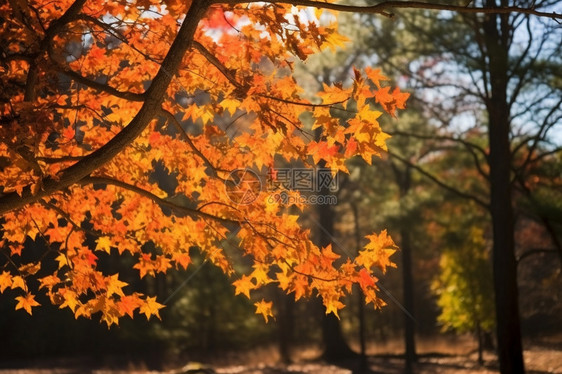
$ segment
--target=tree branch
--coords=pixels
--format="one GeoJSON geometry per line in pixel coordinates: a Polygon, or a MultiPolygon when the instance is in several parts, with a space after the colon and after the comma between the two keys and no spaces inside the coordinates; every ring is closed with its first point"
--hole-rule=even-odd
{"type": "Polygon", "coordinates": [[[559,252],[555,249],[545,248],[535,248],[527,251],[521,254],[517,259],[517,264],[518,264],[523,260],[526,258],[536,254],[547,253],[555,253],[559,252]]]}
{"type": "MultiPolygon", "coordinates": [[[[357,6],[329,3],[313,0],[271,0],[266,3],[277,4],[289,4],[299,6],[311,7],[321,9],[327,9],[344,12],[375,14],[379,14],[388,17],[394,17],[393,13],[388,12],[389,9],[416,9],[439,10],[452,11],[460,13],[485,14],[503,14],[518,13],[550,18],[554,20],[562,20],[562,15],[555,12],[542,12],[532,8],[523,8],[514,6],[496,7],[471,7],[415,1],[384,1],[378,4],[369,6],[357,6]]],[[[247,0],[243,1],[235,0],[217,0],[213,3],[228,4],[243,4],[261,2],[260,0],[247,0]]]]}
{"type": "Polygon", "coordinates": [[[447,136],[429,135],[419,134],[396,130],[397,131],[387,131],[388,134],[392,136],[400,136],[413,137],[418,139],[429,140],[441,140],[454,142],[462,144],[471,155],[474,161],[475,166],[478,172],[485,180],[489,182],[489,176],[482,168],[477,152],[484,157],[487,162],[488,157],[484,149],[478,145],[463,139],[451,136],[447,136]]]}
{"type": "MultiPolygon", "coordinates": [[[[558,255],[562,266],[562,242],[559,240],[557,232],[553,226],[548,216],[541,212],[537,209],[537,214],[543,225],[550,236],[553,244],[558,255]]],[[[538,207],[540,206],[538,201],[533,195],[531,190],[525,183],[524,177],[521,173],[514,169],[515,178],[524,194],[533,206],[538,207]]]]}
{"type": "MultiPolygon", "coordinates": [[[[24,101],[31,102],[36,100],[36,94],[35,90],[39,75],[39,69],[35,58],[40,56],[41,52],[49,48],[52,39],[63,29],[65,25],[71,22],[77,15],[85,4],[86,0],[76,0],[64,13],[61,17],[53,21],[45,31],[45,34],[39,45],[39,51],[35,52],[33,57],[30,61],[30,66],[27,74],[24,98],[24,101]]],[[[39,16],[38,18],[39,22],[41,19],[39,16]]]]}
{"type": "Polygon", "coordinates": [[[235,71],[231,70],[227,68],[208,50],[200,43],[194,40],[191,46],[198,51],[214,66],[236,87],[237,95],[244,98],[249,88],[244,86],[236,80],[235,71]]]}
{"type": "Polygon", "coordinates": [[[224,223],[233,223],[240,224],[240,222],[238,221],[216,216],[199,210],[183,206],[161,198],[148,191],[134,185],[111,178],[107,177],[92,177],[88,176],[83,178],[78,182],[81,184],[104,184],[116,186],[135,193],[153,201],[161,206],[165,206],[174,210],[193,217],[200,217],[207,218],[224,223]]]}
{"type": "MultiPolygon", "coordinates": [[[[217,169],[199,149],[195,146],[190,138],[179,122],[172,113],[168,111],[161,107],[161,111],[164,116],[176,129],[180,133],[184,139],[192,149],[194,153],[198,155],[209,169],[213,177],[218,178],[217,173],[217,169]]],[[[224,171],[223,169],[219,171],[224,171]]]]}
{"type": "Polygon", "coordinates": [[[73,80],[88,87],[98,91],[104,92],[116,97],[131,101],[137,101],[141,102],[145,100],[145,94],[126,91],[120,91],[106,84],[100,83],[85,77],[78,73],[72,70],[67,69],[59,64],[51,57],[51,60],[54,62],[56,70],[72,79],[73,80]]]}
{"type": "Polygon", "coordinates": [[[60,177],[56,180],[47,178],[42,181],[42,189],[34,194],[30,185],[24,188],[20,196],[15,192],[9,193],[0,197],[0,214],[19,208],[67,187],[79,181],[108,162],[142,133],[145,128],[154,118],[158,114],[167,89],[174,75],[177,71],[186,52],[190,46],[199,21],[205,13],[209,5],[207,1],[194,2],[187,13],[184,21],[162,64],[160,69],[145,94],[145,100],[141,108],[127,126],[106,144],[66,169],[60,173],[60,177]]]}
{"type": "Polygon", "coordinates": [[[473,195],[459,190],[445,183],[419,166],[390,151],[387,151],[387,154],[419,172],[419,173],[423,175],[442,188],[460,197],[474,201],[476,203],[485,209],[489,209],[489,204],[477,197],[473,195]]]}

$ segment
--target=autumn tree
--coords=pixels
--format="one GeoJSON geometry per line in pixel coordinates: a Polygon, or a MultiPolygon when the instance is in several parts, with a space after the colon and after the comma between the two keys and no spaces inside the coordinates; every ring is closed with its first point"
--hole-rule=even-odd
{"type": "MultiPolygon", "coordinates": [[[[471,214],[458,205],[454,211],[463,212],[456,221],[448,221],[442,232],[442,237],[452,247],[444,248],[440,260],[440,273],[436,278],[432,286],[433,291],[438,295],[437,303],[441,309],[441,313],[438,318],[444,330],[451,330],[461,333],[475,333],[478,343],[478,361],[482,365],[485,337],[491,333],[494,325],[493,289],[491,267],[491,262],[489,258],[489,250],[484,230],[478,226],[483,220],[477,215],[471,214]]],[[[468,204],[468,209],[478,210],[468,204]]]]}
{"type": "MultiPolygon", "coordinates": [[[[232,276],[236,292],[250,297],[251,292],[271,282],[298,298],[318,293],[328,312],[336,313],[343,305],[340,299],[358,282],[372,304],[380,306],[372,269],[388,267],[395,245],[386,234],[371,236],[371,243],[355,258],[334,267],[337,254],[313,244],[294,216],[287,213],[282,202],[271,202],[266,191],[255,190],[254,201],[236,201],[236,192],[249,187],[234,178],[231,172],[253,166],[257,171],[274,164],[274,156],[301,160],[308,165],[323,160],[330,169],[346,171],[345,160],[357,154],[367,159],[384,151],[386,137],[377,122],[381,109],[392,115],[403,106],[408,95],[384,85],[379,70],[357,71],[350,86],[326,85],[314,103],[299,97],[299,88],[290,74],[294,61],[324,48],[341,44],[334,25],[318,26],[315,15],[281,4],[240,5],[198,1],[192,3],[139,1],[135,4],[109,0],[101,6],[78,0],[72,3],[12,2],[2,5],[2,67],[1,140],[2,182],[0,202],[2,217],[2,249],[5,259],[0,279],[1,290],[17,289],[16,308],[32,313],[38,291],[47,294],[54,305],[72,310],[76,317],[90,317],[97,312],[108,326],[119,322],[119,318],[139,314],[158,316],[163,305],[154,298],[129,290],[118,274],[107,274],[97,267],[100,257],[130,253],[141,278],[165,272],[172,267],[187,268],[191,261],[189,248],[197,247],[208,260],[232,276]],[[248,274],[235,274],[230,259],[222,246],[224,240],[232,243],[254,262],[248,274]],[[161,164],[177,184],[171,195],[150,177],[156,164],[161,164]],[[353,101],[356,114],[344,125],[330,123],[330,107],[345,107],[353,101]],[[29,262],[22,261],[25,240],[44,241],[48,250],[29,262]],[[298,118],[307,111],[321,130],[320,140],[311,140],[298,118]],[[95,238],[95,245],[88,245],[87,238],[95,238]]],[[[257,312],[272,317],[271,301],[256,301],[257,312]]]]}

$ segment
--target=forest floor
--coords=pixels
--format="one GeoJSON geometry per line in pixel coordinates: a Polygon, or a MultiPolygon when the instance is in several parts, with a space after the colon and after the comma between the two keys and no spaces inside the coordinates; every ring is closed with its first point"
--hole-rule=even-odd
{"type": "MultiPolygon", "coordinates": [[[[316,359],[320,353],[319,349],[308,347],[293,350],[294,364],[280,364],[276,348],[261,348],[249,351],[217,355],[204,359],[205,364],[192,362],[182,367],[171,366],[165,370],[149,370],[143,362],[118,363],[114,361],[100,362],[96,365],[80,363],[75,359],[30,362],[26,364],[21,362],[10,365],[0,362],[0,374],[184,374],[312,374],[353,374],[357,373],[374,374],[404,374],[404,361],[400,354],[402,350],[401,341],[391,341],[368,348],[368,359],[367,370],[360,371],[356,360],[333,365],[316,359]]],[[[470,337],[455,338],[451,337],[439,337],[430,339],[418,339],[417,349],[420,357],[412,369],[414,374],[498,374],[498,365],[495,355],[491,352],[485,352],[483,365],[478,364],[475,344],[470,337]]],[[[558,337],[554,339],[543,339],[525,343],[524,355],[527,373],[532,374],[562,373],[562,340],[558,337]]]]}

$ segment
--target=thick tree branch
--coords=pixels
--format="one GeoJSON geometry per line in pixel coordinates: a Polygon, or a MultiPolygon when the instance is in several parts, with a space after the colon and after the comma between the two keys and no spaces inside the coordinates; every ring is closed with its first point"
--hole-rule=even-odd
{"type": "MultiPolygon", "coordinates": [[[[86,1],[87,0],[76,0],[65,12],[62,16],[51,23],[49,27],[45,30],[45,34],[39,45],[39,51],[35,52],[33,57],[30,60],[30,66],[27,73],[25,90],[24,101],[31,102],[36,99],[36,89],[39,73],[39,68],[35,58],[41,55],[41,52],[49,48],[49,46],[53,38],[70,22],[75,18],[82,8],[86,1]]],[[[38,17],[38,21],[42,18],[38,17]]],[[[33,31],[33,27],[29,28],[33,31]]]]}
{"type": "Polygon", "coordinates": [[[208,50],[200,43],[197,41],[193,41],[192,47],[198,51],[214,66],[230,81],[232,85],[236,87],[237,93],[236,91],[237,96],[244,97],[249,88],[244,86],[236,80],[235,71],[227,68],[208,50]]]}
{"type": "Polygon", "coordinates": [[[115,88],[103,83],[99,83],[95,81],[85,77],[78,73],[72,70],[66,68],[60,65],[55,62],[55,68],[61,73],[67,76],[73,80],[83,85],[98,91],[104,92],[113,96],[121,98],[126,100],[133,101],[139,101],[141,102],[145,100],[145,94],[126,91],[120,91],[115,88]]]}
{"type": "MultiPolygon", "coordinates": [[[[277,4],[292,4],[292,5],[334,10],[344,12],[374,14],[378,14],[389,17],[395,16],[388,10],[397,9],[418,9],[437,10],[452,11],[460,13],[485,14],[505,14],[518,13],[550,18],[554,20],[562,20],[562,15],[555,12],[545,12],[539,11],[533,8],[524,8],[513,6],[491,7],[471,7],[443,4],[427,2],[409,1],[384,1],[378,4],[370,6],[358,6],[329,3],[312,0],[271,0],[266,3],[277,4]]],[[[263,2],[259,0],[247,0],[243,1],[233,0],[218,0],[213,3],[230,4],[239,4],[263,2]]]]}
{"type": "Polygon", "coordinates": [[[205,1],[194,1],[189,10],[182,25],[163,62],[160,69],[145,94],[145,100],[141,108],[127,126],[106,144],[63,171],[57,180],[48,178],[42,181],[42,189],[33,195],[31,186],[24,187],[21,196],[15,192],[9,193],[0,197],[0,214],[19,208],[67,187],[79,181],[108,162],[142,133],[145,128],[154,118],[158,114],[168,86],[179,67],[183,57],[190,46],[199,21],[206,12],[209,3],[205,1]]]}

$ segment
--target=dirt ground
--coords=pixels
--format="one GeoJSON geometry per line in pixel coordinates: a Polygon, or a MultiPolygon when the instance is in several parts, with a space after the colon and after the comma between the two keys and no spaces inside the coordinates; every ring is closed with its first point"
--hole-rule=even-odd
{"type": "MultiPolygon", "coordinates": [[[[291,364],[278,364],[279,360],[277,350],[273,347],[257,349],[247,352],[234,352],[208,357],[200,362],[191,362],[185,365],[171,365],[162,371],[148,370],[143,362],[102,362],[90,361],[86,363],[77,359],[24,362],[0,363],[0,374],[181,374],[185,373],[194,374],[353,374],[357,373],[380,374],[400,374],[404,372],[404,362],[400,355],[402,349],[400,341],[390,341],[383,344],[379,344],[368,347],[368,359],[367,370],[361,372],[356,361],[333,365],[316,360],[320,351],[310,347],[295,348],[293,355],[295,363],[291,364]]],[[[496,357],[492,352],[485,352],[483,366],[477,363],[476,347],[470,337],[440,337],[431,339],[418,339],[419,361],[413,366],[413,374],[487,374],[498,373],[496,357]]],[[[525,344],[524,356],[527,372],[531,374],[562,373],[562,339],[543,339],[543,340],[525,344]]]]}

